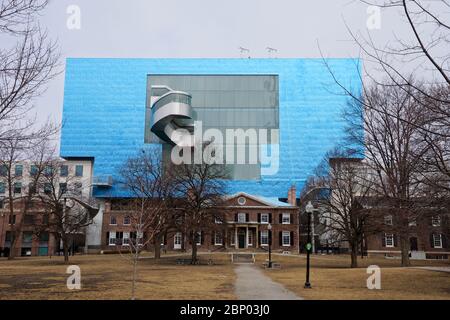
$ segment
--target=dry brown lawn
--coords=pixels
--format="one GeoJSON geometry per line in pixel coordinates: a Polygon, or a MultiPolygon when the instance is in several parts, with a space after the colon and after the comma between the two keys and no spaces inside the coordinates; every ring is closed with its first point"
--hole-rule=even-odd
{"type": "MultiPolygon", "coordinates": [[[[273,260],[281,263],[281,269],[263,270],[268,276],[306,299],[450,299],[450,273],[430,271],[399,267],[399,260],[389,260],[382,258],[373,258],[360,260],[360,267],[356,269],[349,269],[349,256],[313,256],[311,278],[313,289],[304,289],[306,258],[302,256],[288,256],[274,255],[273,260]],[[381,267],[381,290],[368,290],[366,286],[367,275],[366,270],[367,265],[377,265],[381,267]]],[[[95,299],[99,300],[118,299],[130,299],[132,265],[119,255],[91,255],[71,257],[70,264],[80,266],[82,275],[82,290],[67,290],[66,283],[67,279],[66,268],[61,257],[21,258],[11,261],[0,259],[0,300],[9,299],[48,299],[52,300],[79,299],[95,299]]],[[[158,261],[147,255],[139,262],[139,276],[137,288],[137,299],[180,300],[212,299],[227,300],[237,299],[233,292],[235,276],[228,254],[203,254],[199,257],[204,261],[212,257],[215,264],[195,266],[187,265],[176,265],[176,256],[167,256],[158,261]]],[[[450,261],[414,261],[412,266],[450,266],[450,261]]],[[[256,256],[257,266],[261,266],[268,256],[262,253],[256,256]]]]}
{"type": "MultiPolygon", "coordinates": [[[[335,300],[350,299],[383,299],[387,300],[398,299],[416,299],[420,300],[427,299],[450,299],[450,273],[404,268],[399,267],[400,261],[381,258],[366,258],[359,261],[360,267],[355,269],[348,268],[350,261],[348,256],[343,255],[339,256],[313,256],[311,262],[311,278],[312,289],[304,289],[306,259],[303,255],[299,257],[281,256],[274,256],[273,260],[281,262],[281,269],[265,270],[266,274],[272,278],[305,299],[331,299],[335,300]],[[368,290],[366,284],[368,276],[365,268],[370,265],[378,265],[381,269],[381,290],[368,290]]],[[[450,262],[446,260],[440,261],[430,261],[413,261],[412,266],[450,266],[450,262]]],[[[259,266],[268,256],[257,256],[259,266]]]]}
{"type": "MultiPolygon", "coordinates": [[[[67,266],[63,264],[62,257],[42,258],[18,258],[12,261],[0,259],[0,300],[9,299],[56,299],[60,300],[71,299],[97,299],[101,300],[116,299],[129,299],[131,290],[131,276],[132,268],[130,263],[119,255],[90,255],[71,257],[70,265],[78,265],[81,269],[81,290],[67,290],[66,281],[69,276],[66,272],[67,266]]],[[[210,266],[206,265],[193,266],[189,265],[176,265],[176,257],[166,257],[159,261],[147,256],[139,262],[139,275],[136,295],[138,299],[156,299],[160,300],[183,299],[235,299],[233,288],[235,276],[227,255],[214,255],[213,259],[215,264],[210,266]]],[[[201,259],[208,259],[209,255],[201,255],[201,259]]]]}

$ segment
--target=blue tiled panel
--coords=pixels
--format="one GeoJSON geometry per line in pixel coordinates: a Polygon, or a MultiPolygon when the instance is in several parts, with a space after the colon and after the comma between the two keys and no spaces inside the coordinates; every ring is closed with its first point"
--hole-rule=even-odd
{"type": "MultiPolygon", "coordinates": [[[[343,135],[342,109],[348,100],[341,93],[321,59],[67,59],[63,117],[63,126],[61,138],[61,157],[94,157],[94,175],[113,175],[117,182],[119,169],[127,157],[135,155],[138,150],[144,148],[160,148],[159,145],[144,145],[144,128],[146,100],[146,83],[148,74],[279,74],[280,85],[280,169],[277,175],[264,177],[259,181],[229,181],[228,192],[233,193],[242,191],[252,194],[270,197],[286,197],[289,187],[295,183],[299,191],[307,178],[322,159],[326,152],[335,146],[343,135]]],[[[360,78],[358,73],[360,61],[356,59],[329,59],[328,63],[341,83],[357,91],[361,90],[360,78]]],[[[95,197],[118,197],[126,194],[116,185],[109,189],[94,189],[95,197]]]]}

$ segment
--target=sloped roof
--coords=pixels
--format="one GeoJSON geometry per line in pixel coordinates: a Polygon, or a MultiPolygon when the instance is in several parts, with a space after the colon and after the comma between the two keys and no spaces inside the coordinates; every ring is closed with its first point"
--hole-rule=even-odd
{"type": "Polygon", "coordinates": [[[236,198],[242,196],[249,198],[266,205],[272,207],[287,207],[291,208],[296,207],[281,201],[278,198],[274,197],[266,197],[257,195],[253,195],[243,192],[238,192],[238,193],[230,195],[226,198],[229,199],[236,198]]]}

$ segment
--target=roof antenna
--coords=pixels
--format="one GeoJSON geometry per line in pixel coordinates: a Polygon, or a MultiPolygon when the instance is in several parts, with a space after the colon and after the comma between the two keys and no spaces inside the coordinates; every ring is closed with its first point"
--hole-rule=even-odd
{"type": "Polygon", "coordinates": [[[275,58],[276,58],[276,54],[278,51],[277,49],[269,47],[266,47],[266,49],[268,52],[268,54],[269,58],[273,58],[273,54],[275,54],[275,58]]]}
{"type": "Polygon", "coordinates": [[[250,59],[251,58],[249,54],[250,50],[246,48],[242,47],[237,48],[240,50],[240,58],[244,58],[244,54],[248,54],[248,58],[250,59]]]}

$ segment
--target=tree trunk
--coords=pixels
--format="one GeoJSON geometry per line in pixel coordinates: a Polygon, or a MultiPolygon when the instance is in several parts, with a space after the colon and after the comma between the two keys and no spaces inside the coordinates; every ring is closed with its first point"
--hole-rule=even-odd
{"type": "Polygon", "coordinates": [[[16,244],[17,240],[17,238],[15,234],[15,231],[11,231],[11,237],[10,250],[8,258],[8,260],[12,260],[14,259],[16,254],[15,249],[16,244]]]}
{"type": "Polygon", "coordinates": [[[136,300],[135,294],[136,288],[137,269],[137,265],[139,256],[139,252],[137,250],[135,254],[134,253],[133,266],[132,285],[131,296],[131,300],[136,300]]]}
{"type": "Polygon", "coordinates": [[[65,240],[63,239],[64,256],[64,262],[65,264],[69,264],[69,244],[67,239],[65,240]]]}
{"type": "Polygon", "coordinates": [[[409,255],[410,245],[409,240],[408,238],[404,236],[400,236],[400,240],[401,258],[401,265],[402,267],[406,267],[410,266],[410,260],[409,255]]]}
{"type": "Polygon", "coordinates": [[[357,268],[358,266],[357,260],[358,256],[358,245],[356,241],[355,240],[352,244],[351,242],[351,268],[357,268]]]}
{"type": "Polygon", "coordinates": [[[161,257],[161,236],[159,235],[155,237],[154,244],[154,255],[155,259],[160,259],[161,257]]]}
{"type": "Polygon", "coordinates": [[[191,264],[196,264],[197,262],[197,244],[195,240],[195,235],[192,241],[192,251],[191,264]]]}

